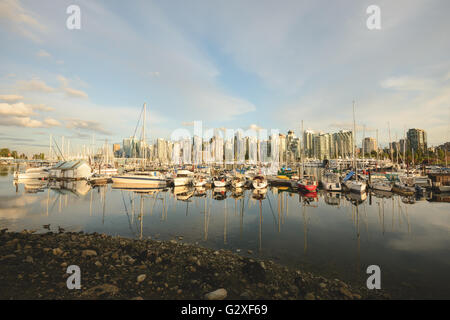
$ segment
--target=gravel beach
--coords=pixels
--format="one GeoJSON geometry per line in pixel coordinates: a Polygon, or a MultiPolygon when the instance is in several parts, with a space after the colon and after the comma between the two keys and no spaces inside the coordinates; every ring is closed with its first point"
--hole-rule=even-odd
{"type": "Polygon", "coordinates": [[[383,292],[352,287],[338,279],[327,279],[321,276],[285,267],[270,261],[257,260],[250,251],[239,255],[227,250],[217,251],[176,241],[137,240],[94,233],[92,234],[63,232],[38,234],[25,230],[19,233],[2,230],[0,234],[0,299],[162,299],[166,300],[179,299],[227,299],[244,300],[263,299],[267,300],[374,299],[388,299],[389,295],[383,292]],[[72,275],[66,272],[69,265],[78,265],[81,271],[81,289],[67,289],[67,278],[72,275]]]}

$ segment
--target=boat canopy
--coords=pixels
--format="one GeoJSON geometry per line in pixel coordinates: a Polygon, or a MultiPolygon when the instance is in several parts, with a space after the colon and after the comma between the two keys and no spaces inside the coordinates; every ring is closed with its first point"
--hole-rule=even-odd
{"type": "Polygon", "coordinates": [[[345,182],[351,178],[355,173],[354,171],[350,171],[343,180],[343,182],[345,182]]]}

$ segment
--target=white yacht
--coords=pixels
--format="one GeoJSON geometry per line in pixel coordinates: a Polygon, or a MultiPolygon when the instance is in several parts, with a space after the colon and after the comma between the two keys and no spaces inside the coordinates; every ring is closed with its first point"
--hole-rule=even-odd
{"type": "Polygon", "coordinates": [[[350,190],[350,191],[358,193],[362,193],[366,191],[366,183],[362,181],[350,180],[349,180],[345,182],[346,187],[350,190]]]}
{"type": "Polygon", "coordinates": [[[220,175],[220,176],[214,178],[213,180],[214,186],[218,188],[222,187],[226,187],[229,183],[229,182],[228,178],[224,175],[220,175]]]}
{"type": "Polygon", "coordinates": [[[388,191],[388,192],[392,191],[392,183],[386,179],[375,179],[370,185],[371,188],[375,190],[384,191],[388,191]]]}
{"type": "Polygon", "coordinates": [[[268,182],[266,178],[264,176],[258,175],[253,178],[252,185],[255,189],[262,189],[267,187],[268,186],[268,182]]]}
{"type": "Polygon", "coordinates": [[[246,182],[246,181],[245,177],[244,177],[237,176],[232,179],[232,187],[235,188],[241,188],[245,186],[246,182]]]}
{"type": "Polygon", "coordinates": [[[35,179],[48,179],[49,177],[49,168],[45,167],[40,167],[38,168],[29,168],[23,173],[21,173],[17,171],[14,172],[14,179],[18,180],[35,179]]]}
{"type": "Polygon", "coordinates": [[[130,174],[126,174],[118,176],[112,176],[112,180],[116,187],[120,185],[125,187],[130,186],[128,187],[139,186],[143,186],[151,188],[162,188],[167,186],[167,180],[166,176],[157,171],[153,171],[149,172],[138,172],[130,174]]]}
{"type": "Polygon", "coordinates": [[[178,170],[176,173],[176,175],[173,180],[173,182],[174,186],[183,186],[192,184],[194,176],[194,173],[188,170],[178,170]]]}
{"type": "Polygon", "coordinates": [[[331,191],[341,191],[342,187],[339,179],[339,175],[336,174],[331,172],[327,172],[322,176],[321,181],[322,187],[324,190],[331,191]]]}
{"type": "Polygon", "coordinates": [[[195,175],[193,179],[193,186],[196,187],[201,187],[205,186],[207,182],[207,178],[205,176],[201,175],[195,175]]]}

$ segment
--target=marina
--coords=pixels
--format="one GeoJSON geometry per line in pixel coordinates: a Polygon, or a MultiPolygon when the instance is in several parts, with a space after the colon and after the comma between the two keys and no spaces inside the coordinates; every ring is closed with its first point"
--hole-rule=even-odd
{"type": "MultiPolygon", "coordinates": [[[[300,190],[294,187],[268,185],[264,188],[235,187],[231,184],[223,187],[190,185],[156,188],[152,186],[107,184],[96,186],[85,180],[48,180],[18,181],[14,179],[14,167],[1,167],[0,186],[1,198],[0,225],[12,231],[34,230],[38,233],[48,232],[41,226],[50,225],[50,230],[61,228],[70,232],[102,233],[137,239],[179,240],[193,245],[215,249],[226,249],[236,253],[252,252],[258,258],[270,259],[281,264],[303,269],[357,284],[366,279],[365,267],[376,262],[383,269],[383,285],[394,298],[444,298],[449,296],[447,282],[450,251],[448,204],[444,194],[429,190],[411,197],[376,189],[361,193],[328,191],[318,187],[316,191],[300,190]]],[[[313,168],[307,175],[321,181],[325,168],[313,168]]]]}

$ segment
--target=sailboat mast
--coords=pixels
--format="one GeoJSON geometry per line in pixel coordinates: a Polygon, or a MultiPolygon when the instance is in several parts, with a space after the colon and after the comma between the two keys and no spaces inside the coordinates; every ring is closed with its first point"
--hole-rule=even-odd
{"type": "Polygon", "coordinates": [[[355,114],[355,103],[353,100],[353,137],[352,141],[353,147],[352,146],[353,158],[353,166],[355,171],[356,177],[357,179],[357,168],[355,155],[356,141],[356,131],[355,114]]]}
{"type": "Polygon", "coordinates": [[[144,103],[143,109],[144,107],[143,114],[143,127],[142,131],[143,133],[143,145],[144,161],[144,165],[145,167],[146,153],[145,135],[146,113],[146,103],[144,103]]]}
{"type": "Polygon", "coordinates": [[[303,178],[304,167],[304,163],[305,147],[305,140],[304,142],[305,136],[303,123],[303,119],[301,122],[301,125],[302,139],[303,145],[301,150],[302,152],[301,156],[302,160],[301,173],[300,178],[303,178]]]}

